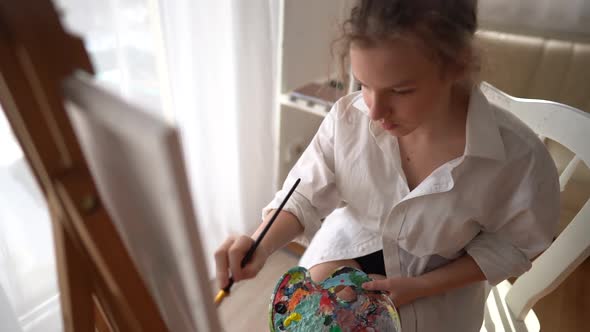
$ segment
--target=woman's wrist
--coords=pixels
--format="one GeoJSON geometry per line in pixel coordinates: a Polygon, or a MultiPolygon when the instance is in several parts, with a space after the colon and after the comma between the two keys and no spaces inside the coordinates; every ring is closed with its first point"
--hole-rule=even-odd
{"type": "MultiPolygon", "coordinates": [[[[268,239],[262,239],[256,249],[256,251],[261,253],[265,259],[269,257],[275,250],[274,248],[273,250],[272,244],[268,242],[268,239]]],[[[265,225],[261,224],[259,228],[250,236],[254,242],[255,242],[260,235],[263,227],[265,225]]]]}
{"type": "Polygon", "coordinates": [[[465,255],[460,258],[444,266],[416,277],[414,281],[417,290],[420,290],[420,296],[424,297],[437,295],[457,288],[464,287],[475,282],[485,280],[485,277],[473,259],[469,255],[465,255]]]}
{"type": "Polygon", "coordinates": [[[413,281],[412,281],[415,286],[413,288],[415,291],[415,299],[419,298],[432,296],[438,294],[440,290],[436,287],[436,283],[432,283],[428,275],[419,275],[421,276],[412,277],[413,281]]]}
{"type": "MultiPolygon", "coordinates": [[[[264,243],[264,241],[262,241],[256,250],[260,252],[260,253],[264,258],[265,260],[272,255],[272,254],[276,250],[271,247],[272,248],[269,248],[267,243],[264,243]]],[[[254,240],[256,239],[254,238],[253,238],[254,240]]]]}

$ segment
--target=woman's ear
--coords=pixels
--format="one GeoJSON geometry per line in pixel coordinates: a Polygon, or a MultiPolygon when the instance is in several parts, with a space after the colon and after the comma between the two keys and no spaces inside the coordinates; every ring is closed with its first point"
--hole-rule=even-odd
{"type": "Polygon", "coordinates": [[[476,54],[474,49],[470,47],[467,47],[460,52],[455,67],[455,82],[461,82],[470,81],[475,70],[474,66],[477,66],[476,54]]]}
{"type": "Polygon", "coordinates": [[[454,84],[468,81],[471,79],[472,71],[472,61],[473,55],[471,50],[466,49],[459,53],[456,59],[451,63],[444,66],[444,71],[445,79],[451,80],[454,84]]]}

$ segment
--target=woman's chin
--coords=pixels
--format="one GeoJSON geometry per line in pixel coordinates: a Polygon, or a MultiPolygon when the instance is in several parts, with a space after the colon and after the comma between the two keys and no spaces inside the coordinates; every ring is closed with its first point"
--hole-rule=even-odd
{"type": "Polygon", "coordinates": [[[387,132],[393,136],[398,137],[402,137],[407,135],[411,133],[414,130],[410,130],[407,128],[399,126],[394,127],[396,128],[386,129],[387,132]]]}

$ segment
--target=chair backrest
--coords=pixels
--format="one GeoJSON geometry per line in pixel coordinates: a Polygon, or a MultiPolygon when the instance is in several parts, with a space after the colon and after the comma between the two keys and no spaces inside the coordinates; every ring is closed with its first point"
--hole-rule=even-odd
{"type": "MultiPolygon", "coordinates": [[[[514,284],[506,296],[506,303],[514,316],[522,320],[537,301],[552,291],[590,255],[590,200],[588,200],[574,217],[549,248],[534,261],[531,269],[520,277],[514,284]]],[[[590,165],[590,114],[566,105],[549,101],[513,97],[484,82],[482,86],[482,90],[490,102],[512,112],[538,134],[543,141],[550,139],[557,142],[572,151],[574,156],[560,176],[560,186],[563,191],[577,167],[583,162],[586,166],[590,165]]]]}
{"type": "Polygon", "coordinates": [[[22,332],[22,329],[17,319],[17,315],[15,314],[8,297],[4,291],[3,287],[0,284],[0,330],[5,331],[22,332]]]}

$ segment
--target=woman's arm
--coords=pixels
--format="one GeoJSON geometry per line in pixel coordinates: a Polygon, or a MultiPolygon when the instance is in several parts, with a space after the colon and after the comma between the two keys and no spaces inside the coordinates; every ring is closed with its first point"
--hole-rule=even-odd
{"type": "Polygon", "coordinates": [[[440,294],[450,290],[463,287],[475,282],[486,280],[485,276],[475,261],[470,255],[466,254],[460,258],[446,265],[417,277],[416,277],[419,288],[423,290],[419,297],[431,296],[440,294]]]}
{"type": "Polygon", "coordinates": [[[271,218],[274,210],[273,210],[265,216],[264,220],[252,237],[244,235],[237,237],[229,237],[225,241],[217,250],[215,254],[217,273],[217,278],[220,288],[224,288],[228,284],[230,275],[230,271],[235,282],[254,277],[260,270],[270,255],[275,251],[288,243],[303,231],[303,227],[294,215],[285,211],[281,211],[254,253],[250,261],[242,268],[241,261],[271,218]]]}
{"type": "Polygon", "coordinates": [[[448,291],[454,289],[463,287],[475,282],[486,280],[485,276],[473,258],[467,254],[460,258],[446,265],[417,277],[398,277],[372,281],[363,284],[363,288],[369,290],[376,290],[387,291],[395,305],[399,307],[412,302],[419,298],[437,295],[448,291]]]}
{"type": "MultiPolygon", "coordinates": [[[[269,255],[287,244],[303,232],[303,227],[297,217],[291,213],[284,210],[280,212],[272,226],[268,231],[258,247],[268,255],[269,255]]],[[[275,210],[272,210],[265,216],[264,220],[252,236],[253,239],[257,239],[264,228],[269,222],[275,210]]]]}
{"type": "Polygon", "coordinates": [[[228,237],[215,253],[217,272],[217,278],[221,288],[228,284],[230,274],[235,282],[256,276],[266,260],[272,253],[304,232],[307,237],[311,238],[321,225],[321,219],[331,213],[340,203],[339,193],[336,186],[334,171],[334,149],[335,113],[338,107],[336,102],[331,112],[327,114],[311,142],[289,173],[280,191],[276,193],[274,198],[263,210],[264,220],[252,236],[245,235],[228,237]],[[279,207],[286,196],[289,189],[298,177],[301,181],[297,189],[286,203],[278,217],[254,253],[249,263],[242,268],[241,261],[272,216],[272,212],[279,207]]]}

